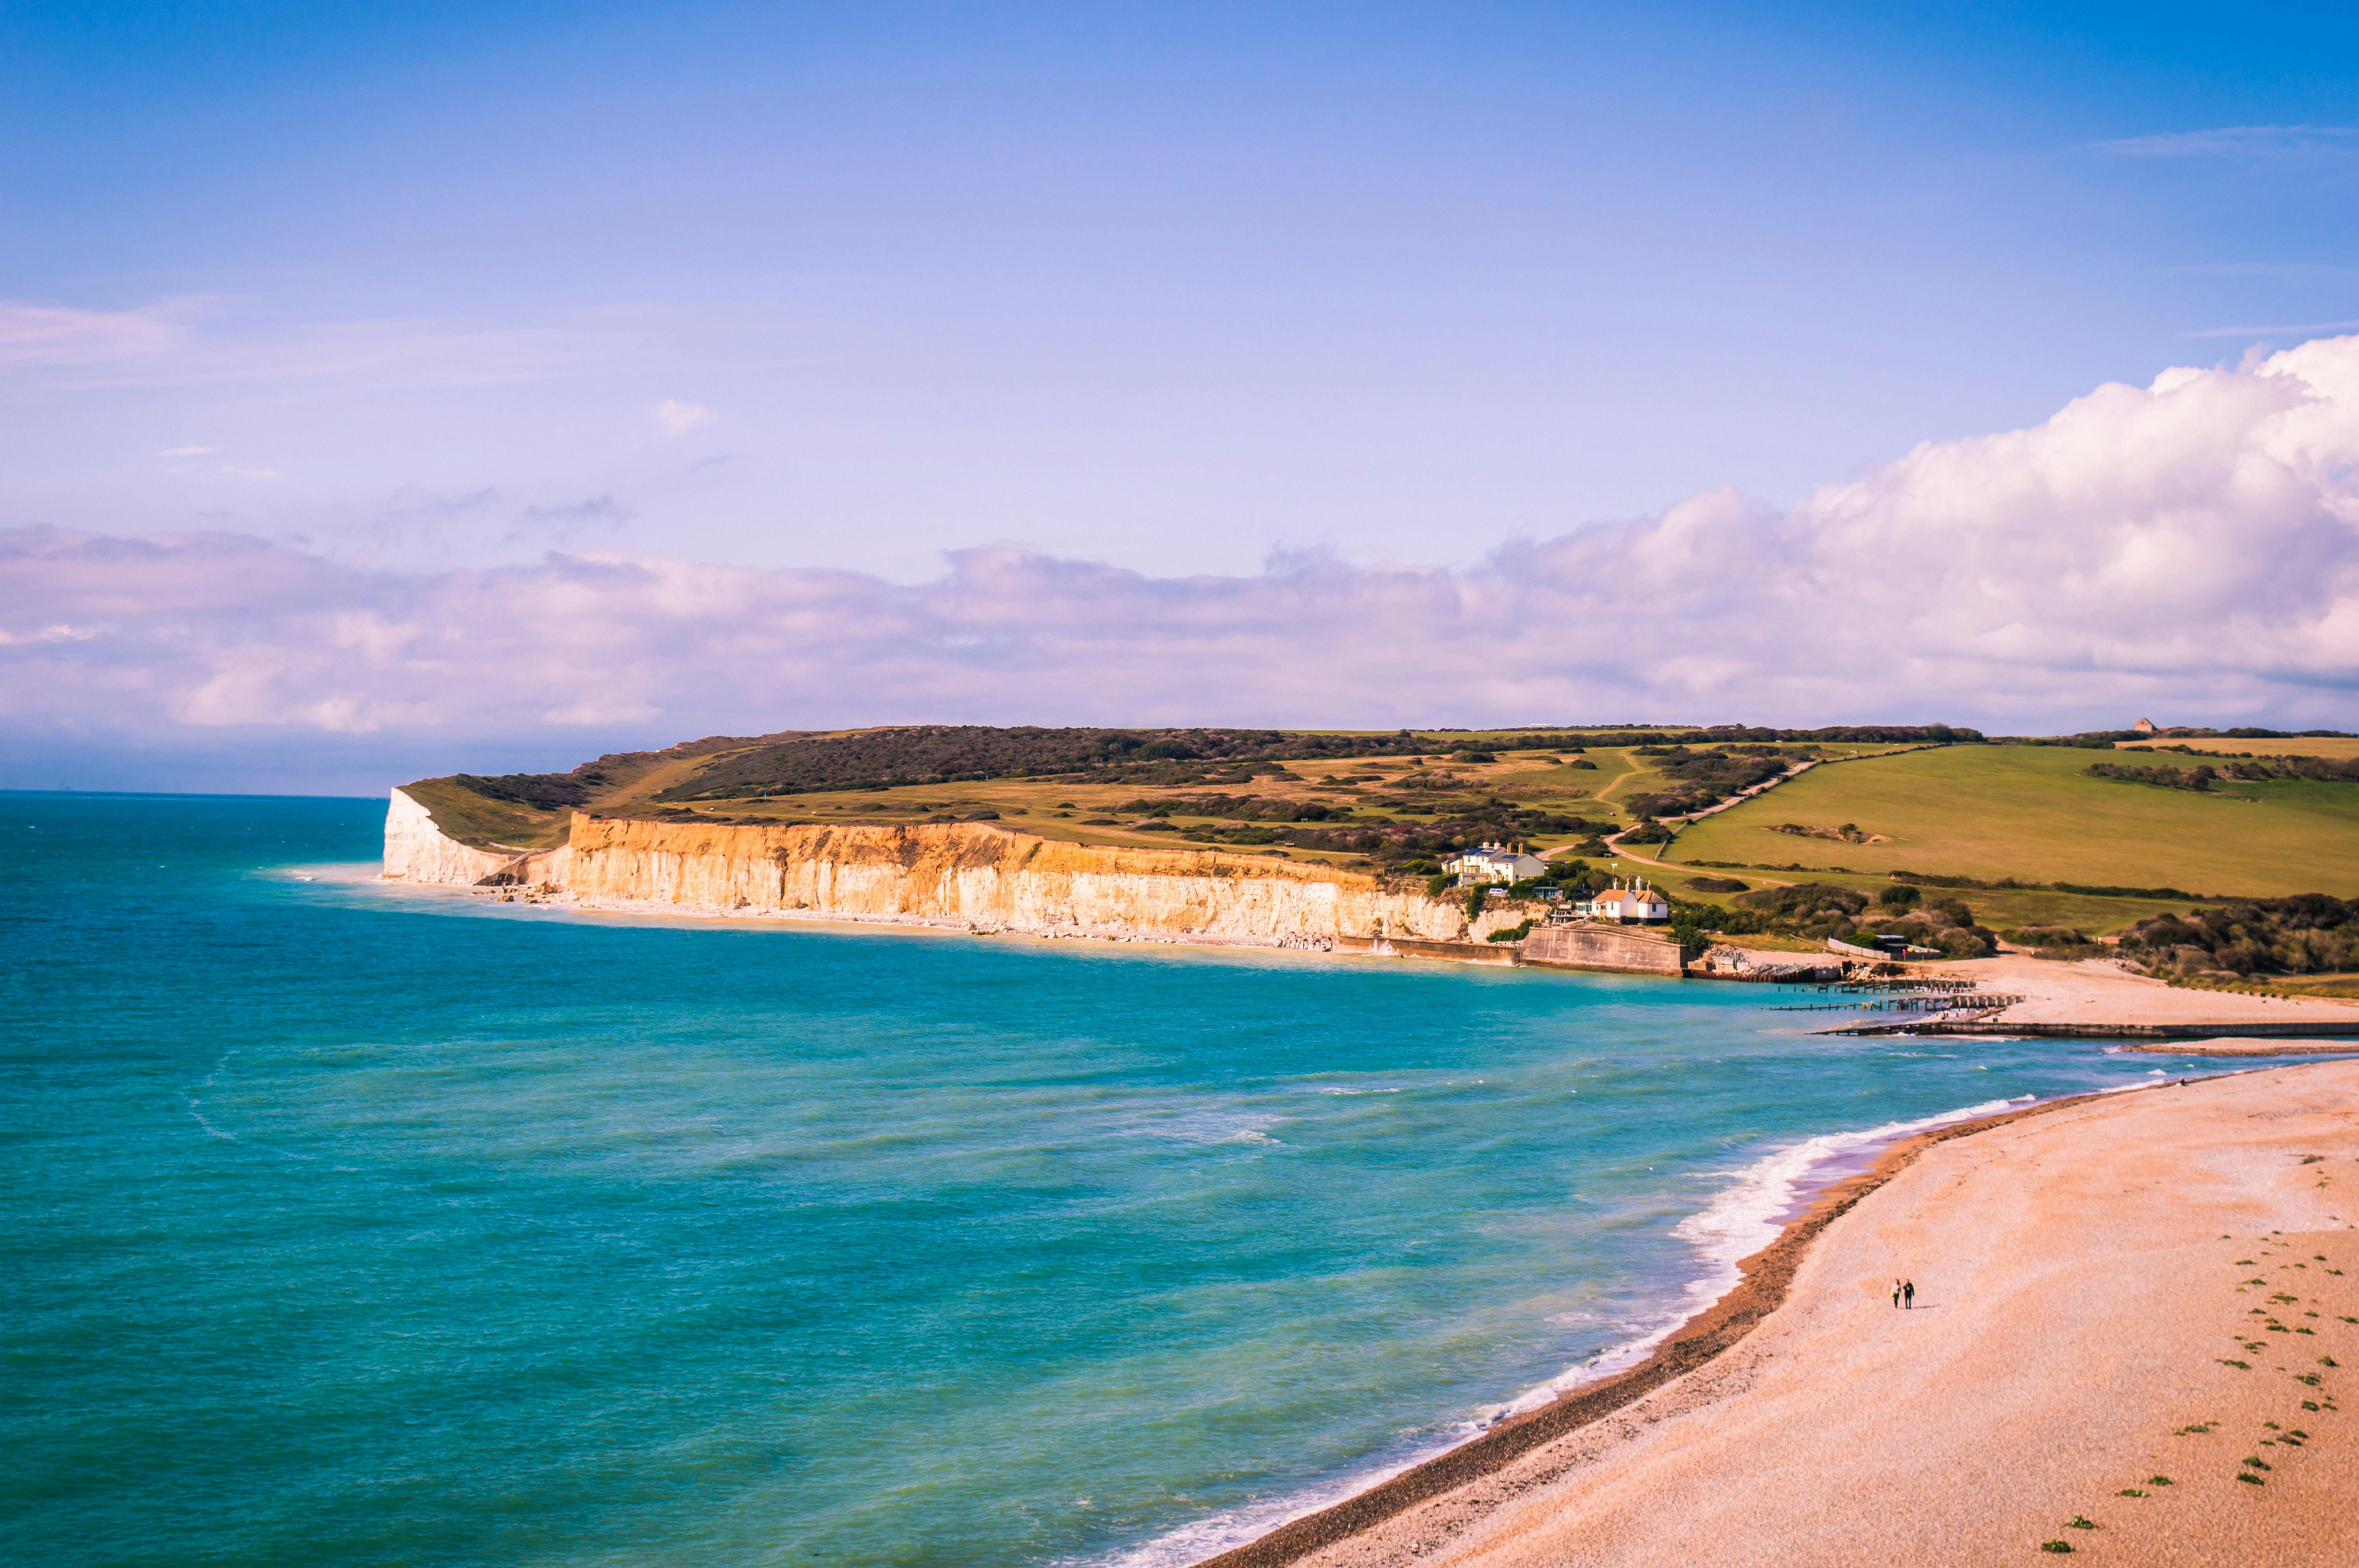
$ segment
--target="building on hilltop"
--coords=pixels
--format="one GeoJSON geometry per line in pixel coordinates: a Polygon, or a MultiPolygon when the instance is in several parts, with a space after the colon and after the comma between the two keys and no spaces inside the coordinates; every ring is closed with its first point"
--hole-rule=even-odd
{"type": "Polygon", "coordinates": [[[1443,862],[1444,871],[1457,875],[1460,885],[1507,884],[1532,880],[1546,875],[1547,864],[1538,857],[1495,843],[1488,843],[1443,862]]]}
{"type": "Polygon", "coordinates": [[[1634,879],[1630,886],[1598,892],[1577,906],[1576,913],[1593,919],[1626,924],[1663,924],[1669,919],[1669,903],[1658,891],[1646,886],[1642,879],[1634,879]]]}
{"type": "Polygon", "coordinates": [[[2150,736],[2157,732],[2157,727],[2150,719],[2140,718],[2132,728],[2136,734],[2150,736]]]}

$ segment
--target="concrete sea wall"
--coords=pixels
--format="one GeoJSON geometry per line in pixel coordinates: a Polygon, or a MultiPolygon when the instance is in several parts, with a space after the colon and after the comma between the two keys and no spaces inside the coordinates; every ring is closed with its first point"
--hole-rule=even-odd
{"type": "Polygon", "coordinates": [[[1677,976],[1685,972],[1680,942],[1665,931],[1603,924],[1581,924],[1536,927],[1521,945],[1520,961],[1527,965],[1599,969],[1677,976]]]}

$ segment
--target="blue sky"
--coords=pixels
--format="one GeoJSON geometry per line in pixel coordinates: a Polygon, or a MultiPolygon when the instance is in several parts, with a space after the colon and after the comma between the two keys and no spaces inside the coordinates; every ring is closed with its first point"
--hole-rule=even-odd
{"type": "Polygon", "coordinates": [[[233,525],[413,565],[527,557],[552,545],[929,575],[944,548],[1004,538],[1163,571],[1250,569],[1273,546],[1326,546],[1360,559],[1466,560],[1504,538],[1641,514],[1721,482],[1778,503],[1919,442],[2033,421],[2096,382],[2238,357],[2250,339],[2359,316],[2359,136],[2284,129],[2217,145],[2158,141],[2229,128],[2359,124],[2349,9],[2019,8],[1374,6],[14,6],[5,16],[5,296],[97,312],[163,308],[187,346],[165,362],[71,366],[19,385],[4,446],[17,522],[142,527],[233,525]],[[652,417],[665,401],[711,412],[676,435],[652,417]]]}
{"type": "Polygon", "coordinates": [[[2348,7],[1711,5],[14,5],[0,16],[0,526],[134,535],[210,529],[397,575],[534,567],[552,551],[937,581],[948,552],[1002,543],[1172,579],[1260,574],[1275,559],[1477,569],[1500,547],[1649,517],[1721,486],[1776,513],[1932,442],[2035,426],[2093,388],[2333,335],[2359,319],[2359,15],[2348,7]]]}

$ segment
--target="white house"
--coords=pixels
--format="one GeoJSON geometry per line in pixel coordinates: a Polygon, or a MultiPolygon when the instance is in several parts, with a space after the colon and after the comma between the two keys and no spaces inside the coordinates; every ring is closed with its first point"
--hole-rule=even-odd
{"type": "Polygon", "coordinates": [[[1443,862],[1443,871],[1456,874],[1463,885],[1506,884],[1538,878],[1546,874],[1547,864],[1538,857],[1488,842],[1477,849],[1469,850],[1443,862]]]}
{"type": "Polygon", "coordinates": [[[1667,922],[1670,914],[1668,901],[1657,891],[1645,885],[1643,879],[1634,879],[1631,885],[1599,892],[1577,906],[1577,913],[1593,918],[1627,924],[1656,924],[1667,922]]]}

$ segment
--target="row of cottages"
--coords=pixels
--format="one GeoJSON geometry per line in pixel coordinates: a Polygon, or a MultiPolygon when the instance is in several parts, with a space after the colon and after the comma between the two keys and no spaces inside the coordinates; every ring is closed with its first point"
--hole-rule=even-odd
{"type": "Polygon", "coordinates": [[[1510,884],[1543,877],[1548,870],[1546,863],[1538,857],[1495,843],[1488,843],[1443,862],[1443,871],[1455,874],[1461,885],[1510,884]]]}
{"type": "Polygon", "coordinates": [[[1643,879],[1634,879],[1629,888],[1619,887],[1599,892],[1575,905],[1574,914],[1589,918],[1627,924],[1662,924],[1669,919],[1669,905],[1659,891],[1647,886],[1643,879]]]}
{"type": "MultiPolygon", "coordinates": [[[[1461,886],[1506,885],[1544,877],[1549,868],[1540,858],[1491,842],[1442,862],[1445,871],[1455,874],[1461,886]]],[[[1663,924],[1669,919],[1669,903],[1659,892],[1647,886],[1643,878],[1635,878],[1627,888],[1617,884],[1574,904],[1571,913],[1578,916],[1623,924],[1663,924]]]]}

